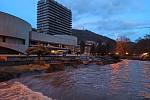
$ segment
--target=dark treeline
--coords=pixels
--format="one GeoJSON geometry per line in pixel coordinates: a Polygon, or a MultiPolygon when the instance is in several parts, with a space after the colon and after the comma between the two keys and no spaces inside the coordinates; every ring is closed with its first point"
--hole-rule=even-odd
{"type": "Polygon", "coordinates": [[[91,54],[94,55],[103,55],[101,56],[109,54],[113,48],[112,44],[111,46],[109,42],[104,42],[100,41],[95,45],[94,44],[90,51],[91,54]],[[94,47],[94,45],[95,46],[95,50],[94,47]]]}
{"type": "MultiPolygon", "coordinates": [[[[100,40],[98,40],[100,41],[95,44],[91,45],[90,50],[90,54],[93,55],[103,55],[101,56],[106,55],[108,54],[114,50],[114,45],[109,45],[112,43],[107,42],[103,42],[100,40]]],[[[84,41],[81,41],[80,44],[80,53],[83,54],[85,50],[86,45],[84,41]]]]}
{"type": "Polygon", "coordinates": [[[145,38],[140,38],[137,40],[135,44],[136,44],[134,50],[135,54],[141,54],[146,53],[150,53],[150,34],[149,36],[148,34],[143,37],[145,38]]]}
{"type": "Polygon", "coordinates": [[[150,35],[146,34],[148,35],[146,35],[142,38],[137,39],[135,42],[131,42],[130,39],[124,36],[119,37],[116,42],[116,53],[122,56],[142,56],[144,54],[146,56],[148,56],[150,53],[150,35]]]}
{"type": "MultiPolygon", "coordinates": [[[[105,55],[114,54],[122,56],[142,56],[143,54],[148,55],[150,54],[150,35],[146,35],[142,38],[140,38],[135,41],[136,42],[131,42],[130,39],[125,36],[121,36],[116,40],[116,44],[115,47],[111,45],[109,44],[111,43],[99,41],[98,43],[92,45],[90,51],[91,55],[103,55],[101,56],[105,55]]],[[[81,50],[81,54],[84,53],[84,47],[86,46],[84,42],[82,40],[81,46],[80,44],[81,50]]]]}

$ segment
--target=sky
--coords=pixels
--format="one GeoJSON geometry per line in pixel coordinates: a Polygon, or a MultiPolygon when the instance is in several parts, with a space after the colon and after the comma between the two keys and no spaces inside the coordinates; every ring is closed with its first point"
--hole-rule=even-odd
{"type": "MultiPolygon", "coordinates": [[[[133,41],[134,41],[140,37],[142,37],[146,34],[150,34],[150,28],[146,28],[150,26],[150,10],[149,3],[150,5],[150,0],[56,0],[65,6],[72,10],[73,18],[73,28],[82,29],[87,29],[92,31],[98,34],[103,35],[116,40],[117,36],[124,35],[131,39],[133,41]]],[[[38,0],[0,0],[0,11],[6,12],[10,14],[14,15],[23,19],[30,23],[35,29],[37,27],[36,26],[37,4],[38,0]]]]}

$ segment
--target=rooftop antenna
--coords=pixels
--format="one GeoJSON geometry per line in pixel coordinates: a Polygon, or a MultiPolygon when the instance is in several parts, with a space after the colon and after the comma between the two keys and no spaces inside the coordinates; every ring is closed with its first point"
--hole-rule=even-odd
{"type": "Polygon", "coordinates": [[[83,30],[85,30],[84,27],[83,25],[83,30]]]}
{"type": "Polygon", "coordinates": [[[118,33],[115,33],[115,37],[117,41],[118,38],[118,33]]]}

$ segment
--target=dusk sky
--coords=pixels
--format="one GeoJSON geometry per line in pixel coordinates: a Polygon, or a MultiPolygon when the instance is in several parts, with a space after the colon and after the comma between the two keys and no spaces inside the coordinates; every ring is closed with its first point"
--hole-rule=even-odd
{"type": "MultiPolygon", "coordinates": [[[[146,27],[150,27],[150,9],[149,4],[150,6],[150,0],[56,0],[71,9],[73,14],[73,28],[84,29],[82,28],[87,29],[102,35],[107,36],[114,39],[116,38],[116,35],[124,35],[128,37],[133,41],[137,39],[138,37],[142,37],[146,34],[150,33],[150,29],[148,28],[143,28],[146,27]]],[[[36,12],[37,6],[37,1],[39,0],[0,0],[0,11],[6,12],[21,18],[29,22],[32,26],[36,28],[36,16],[37,10],[36,12]]]]}

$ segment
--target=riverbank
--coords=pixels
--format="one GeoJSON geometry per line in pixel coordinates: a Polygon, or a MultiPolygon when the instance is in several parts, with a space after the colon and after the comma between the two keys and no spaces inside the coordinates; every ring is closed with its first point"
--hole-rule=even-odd
{"type": "Polygon", "coordinates": [[[127,56],[123,57],[119,57],[122,59],[135,60],[146,61],[150,61],[150,57],[149,56],[147,57],[134,56],[127,56]]]}
{"type": "Polygon", "coordinates": [[[49,66],[48,64],[30,64],[28,65],[24,65],[14,66],[10,66],[0,67],[0,83],[2,81],[6,81],[14,78],[21,77],[19,76],[25,73],[29,73],[32,74],[30,73],[34,74],[35,73],[36,74],[46,70],[50,67],[49,66]]]}
{"type": "MultiPolygon", "coordinates": [[[[64,65],[65,67],[67,63],[68,64],[70,65],[74,67],[72,68],[78,68],[77,66],[84,63],[80,57],[78,60],[74,61],[67,61],[65,60],[57,62],[50,63],[34,64],[21,65],[15,66],[6,66],[0,67],[0,82],[6,81],[11,79],[23,77],[37,74],[44,73],[49,73],[62,70],[65,70],[64,65]],[[76,66],[74,66],[75,64],[76,66]]],[[[118,58],[106,56],[104,57],[99,57],[95,58],[95,57],[91,59],[92,58],[86,58],[86,61],[89,63],[86,63],[86,65],[92,63],[94,63],[98,65],[104,65],[116,63],[122,61],[118,58]]]]}

